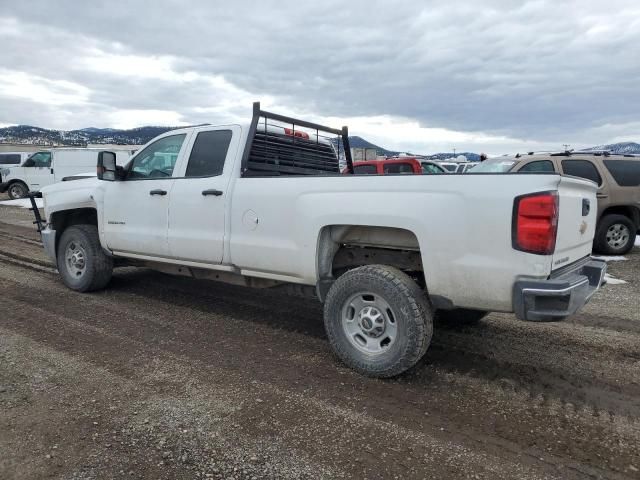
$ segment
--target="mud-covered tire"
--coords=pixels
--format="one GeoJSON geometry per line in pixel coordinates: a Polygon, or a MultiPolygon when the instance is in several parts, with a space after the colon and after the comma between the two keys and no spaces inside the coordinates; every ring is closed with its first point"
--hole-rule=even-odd
{"type": "Polygon", "coordinates": [[[597,227],[594,239],[594,250],[598,253],[606,255],[623,255],[629,252],[633,248],[637,229],[632,220],[623,215],[614,214],[610,214],[602,217],[597,227]]]}
{"type": "Polygon", "coordinates": [[[436,324],[439,324],[451,326],[471,326],[477,324],[489,313],[485,311],[466,309],[454,309],[452,310],[437,310],[434,319],[436,324]]]}
{"type": "Polygon", "coordinates": [[[87,292],[101,289],[105,287],[112,277],[113,265],[113,259],[103,252],[99,239],[97,226],[81,224],[68,227],[62,234],[57,247],[57,266],[64,284],[71,289],[81,292],[87,292]]]}
{"type": "Polygon", "coordinates": [[[330,343],[335,353],[346,365],[360,373],[372,377],[385,378],[398,375],[415,365],[424,355],[430,343],[433,330],[433,317],[432,308],[424,291],[407,275],[397,268],[381,265],[369,265],[350,270],[338,278],[329,290],[324,307],[324,319],[326,332],[330,343]],[[380,313],[384,321],[384,326],[380,326],[382,332],[365,332],[360,326],[370,318],[374,318],[374,326],[380,317],[375,315],[375,311],[380,313]],[[380,352],[366,351],[369,346],[373,349],[380,348],[380,352]],[[353,305],[363,305],[359,311],[353,305]],[[360,332],[353,334],[354,329],[360,332]],[[392,331],[394,336],[391,341],[392,331]]]}
{"type": "Polygon", "coordinates": [[[28,186],[24,183],[20,181],[15,181],[8,186],[7,192],[10,199],[14,200],[24,198],[26,197],[29,191],[28,186]]]}

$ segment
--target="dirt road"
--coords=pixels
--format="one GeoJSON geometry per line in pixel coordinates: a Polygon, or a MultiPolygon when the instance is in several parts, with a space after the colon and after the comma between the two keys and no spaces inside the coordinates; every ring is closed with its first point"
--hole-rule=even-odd
{"type": "Polygon", "coordinates": [[[26,211],[0,206],[0,479],[64,478],[69,479],[136,478],[529,478],[640,478],[640,247],[622,261],[610,263],[611,274],[629,283],[606,286],[582,313],[563,323],[524,324],[510,315],[494,314],[475,327],[436,326],[434,340],[425,358],[406,375],[388,382],[364,378],[341,366],[332,356],[323,332],[321,306],[313,301],[262,291],[173,277],[134,268],[118,269],[108,291],[78,295],[63,286],[43,253],[26,211]]]}

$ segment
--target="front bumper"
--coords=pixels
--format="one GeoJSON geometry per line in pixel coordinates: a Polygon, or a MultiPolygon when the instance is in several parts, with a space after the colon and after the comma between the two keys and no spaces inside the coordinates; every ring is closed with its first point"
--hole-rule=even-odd
{"type": "Polygon", "coordinates": [[[44,249],[49,258],[56,264],[56,231],[46,226],[41,232],[41,237],[43,244],[44,249]]]}
{"type": "Polygon", "coordinates": [[[5,183],[0,183],[0,193],[4,193],[8,190],[9,184],[8,182],[3,182],[5,183]]]}
{"type": "Polygon", "coordinates": [[[605,283],[604,279],[607,267],[606,262],[589,258],[550,276],[548,280],[520,280],[515,283],[513,293],[514,312],[519,319],[533,321],[550,321],[563,319],[573,314],[585,305],[597,290],[605,283]]]}

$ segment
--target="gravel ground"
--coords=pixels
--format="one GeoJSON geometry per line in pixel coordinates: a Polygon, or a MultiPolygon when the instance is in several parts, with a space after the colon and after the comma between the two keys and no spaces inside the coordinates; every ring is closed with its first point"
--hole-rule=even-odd
{"type": "Polygon", "coordinates": [[[27,210],[0,206],[0,479],[62,478],[67,479],[138,478],[167,479],[250,478],[569,478],[640,478],[640,248],[610,266],[610,273],[628,283],[604,287],[581,313],[562,323],[524,323],[507,314],[492,314],[478,326],[458,329],[437,324],[431,347],[419,365],[398,379],[384,381],[364,378],[341,366],[332,356],[323,331],[321,308],[317,302],[264,291],[169,276],[143,269],[119,268],[108,290],[80,295],[65,288],[43,253],[27,210]]]}

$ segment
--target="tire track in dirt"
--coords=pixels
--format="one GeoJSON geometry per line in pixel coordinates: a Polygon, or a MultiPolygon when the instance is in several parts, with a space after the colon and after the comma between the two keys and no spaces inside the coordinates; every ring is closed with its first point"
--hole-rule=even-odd
{"type": "MultiPolygon", "coordinates": [[[[147,275],[166,284],[166,277],[144,272],[134,272],[133,293],[128,290],[131,284],[115,285],[113,290],[98,294],[81,296],[83,305],[75,306],[72,299],[81,297],[53,283],[56,298],[46,301],[47,308],[59,311],[61,315],[90,323],[134,337],[144,328],[145,338],[154,339],[195,359],[204,359],[232,368],[249,368],[266,378],[272,368],[285,370],[294,382],[318,382],[320,390],[334,391],[332,360],[326,353],[326,345],[313,336],[305,341],[297,331],[273,330],[281,322],[282,312],[268,314],[274,309],[287,309],[285,304],[278,305],[277,294],[268,305],[256,301],[247,290],[234,288],[225,292],[225,286],[208,284],[215,292],[215,299],[204,297],[199,293],[156,291],[157,287],[144,280],[147,275]],[[88,316],[97,307],[110,314],[105,318],[87,320],[88,316]],[[255,341],[256,330],[266,337],[273,353],[264,354],[265,342],[255,341]],[[247,358],[247,352],[257,348],[264,356],[258,362],[247,358]],[[210,353],[211,345],[219,345],[227,355],[210,353]],[[177,303],[175,296],[183,296],[177,303]],[[163,298],[171,298],[169,304],[163,298]]],[[[620,416],[621,423],[603,414],[589,412],[553,398],[539,398],[514,389],[511,385],[502,386],[467,375],[453,374],[428,361],[418,369],[421,373],[391,382],[374,381],[347,374],[347,378],[357,386],[359,402],[378,419],[392,418],[399,405],[410,406],[399,423],[410,427],[419,419],[424,424],[424,412],[433,412],[430,425],[445,425],[459,436],[463,430],[476,430],[475,437],[495,438],[495,431],[499,432],[498,438],[508,438],[523,447],[537,449],[526,444],[530,441],[544,443],[545,434],[538,429],[546,421],[548,430],[558,426],[570,430],[559,417],[575,416],[573,423],[592,432],[589,436],[606,432],[608,437],[623,439],[638,433],[624,431],[625,416],[620,416]],[[536,429],[509,435],[513,419],[530,417],[529,425],[536,429]],[[479,409],[486,412],[486,422],[474,418],[474,412],[479,409]],[[499,404],[505,420],[500,420],[500,411],[494,407],[499,404]],[[452,392],[455,400],[451,406],[452,392]]],[[[566,432],[560,451],[572,444],[571,438],[584,432],[566,432]]],[[[292,324],[309,323],[310,319],[293,315],[292,324]]],[[[292,310],[316,310],[306,302],[296,299],[303,306],[292,310]]],[[[341,395],[328,393],[327,400],[341,403],[341,395]]],[[[281,302],[291,301],[290,297],[282,297],[281,302]]],[[[557,447],[551,453],[556,456],[557,447]]]]}

